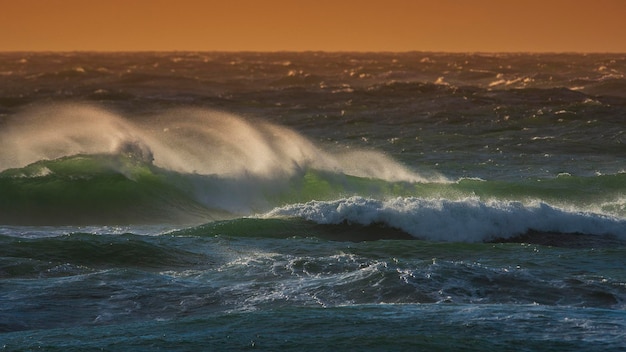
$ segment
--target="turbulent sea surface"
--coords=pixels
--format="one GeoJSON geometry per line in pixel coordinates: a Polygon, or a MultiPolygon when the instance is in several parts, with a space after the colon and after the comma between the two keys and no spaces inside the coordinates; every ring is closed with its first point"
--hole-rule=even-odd
{"type": "Polygon", "coordinates": [[[614,54],[307,53],[0,53],[0,351],[76,351],[308,350],[618,351],[626,346],[626,55],[614,54]]]}

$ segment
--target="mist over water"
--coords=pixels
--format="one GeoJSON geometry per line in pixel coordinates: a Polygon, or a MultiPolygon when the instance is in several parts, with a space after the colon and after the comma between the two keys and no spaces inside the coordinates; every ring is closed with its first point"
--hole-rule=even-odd
{"type": "Polygon", "coordinates": [[[334,154],[324,150],[296,132],[287,128],[260,121],[252,122],[232,114],[208,109],[178,109],[164,112],[138,122],[97,107],[81,104],[65,104],[41,107],[20,113],[8,120],[0,133],[0,170],[23,167],[33,162],[83,154],[115,154],[130,155],[139,161],[148,162],[168,170],[184,173],[230,177],[248,177],[271,178],[291,175],[295,172],[310,168],[392,181],[403,181],[414,182],[427,180],[383,154],[371,151],[353,151],[334,154]]]}
{"type": "MultiPolygon", "coordinates": [[[[7,209],[0,219],[9,223],[54,224],[112,223],[200,222],[266,212],[289,201],[311,199],[301,195],[309,187],[309,197],[328,199],[339,194],[349,195],[360,190],[346,181],[345,177],[355,177],[383,182],[448,182],[444,178],[431,172],[429,180],[379,152],[373,151],[327,149],[320,147],[294,130],[271,123],[243,118],[234,114],[210,109],[192,108],[171,109],[147,116],[128,116],[86,104],[68,103],[42,106],[25,110],[4,120],[4,127],[0,133],[0,170],[4,170],[6,187],[10,190],[19,178],[32,180],[21,202],[7,203],[7,209]],[[141,185],[147,188],[132,199],[125,200],[123,188],[141,185]],[[309,184],[311,172],[322,177],[321,183],[336,185],[316,190],[315,182],[309,184]],[[89,180],[79,198],[70,196],[78,190],[71,180],[89,180]],[[121,184],[108,194],[104,190],[112,187],[109,178],[119,175],[125,179],[114,181],[121,184]],[[65,214],[51,210],[64,208],[71,205],[65,214]],[[167,189],[179,195],[168,195],[167,189]]],[[[380,196],[389,193],[379,186],[373,186],[372,191],[380,196]]]]}

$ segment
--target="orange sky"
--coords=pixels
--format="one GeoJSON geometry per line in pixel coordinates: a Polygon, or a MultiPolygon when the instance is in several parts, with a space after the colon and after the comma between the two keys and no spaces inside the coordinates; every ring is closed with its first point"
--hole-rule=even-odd
{"type": "Polygon", "coordinates": [[[57,51],[91,50],[106,51],[183,50],[197,51],[234,50],[271,51],[283,50],[368,51],[475,51],[626,52],[626,0],[240,0],[0,0],[0,51],[52,50],[57,51]]]}

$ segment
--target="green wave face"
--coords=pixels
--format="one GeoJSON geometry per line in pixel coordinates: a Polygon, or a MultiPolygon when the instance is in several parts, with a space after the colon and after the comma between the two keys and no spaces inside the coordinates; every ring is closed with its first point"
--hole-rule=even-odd
{"type": "Polygon", "coordinates": [[[415,197],[429,199],[446,199],[456,201],[473,198],[485,201],[516,201],[524,203],[545,202],[560,207],[581,211],[595,212],[618,217],[626,217],[626,173],[588,177],[564,175],[555,178],[535,179],[527,179],[516,181],[490,181],[470,179],[463,179],[456,182],[440,183],[431,183],[391,182],[381,180],[310,170],[300,178],[292,180],[291,192],[277,202],[283,204],[316,200],[330,200],[354,196],[370,197],[378,199],[387,199],[399,197],[415,197]]]}
{"type": "Polygon", "coordinates": [[[135,162],[132,158],[118,155],[80,155],[49,161],[41,161],[19,169],[6,170],[0,174],[0,223],[24,225],[91,224],[121,224],[159,222],[199,221],[206,216],[206,210],[179,188],[168,182],[167,175],[151,165],[135,162]]]}
{"type": "Polygon", "coordinates": [[[180,173],[157,167],[148,162],[138,160],[131,155],[78,155],[34,163],[22,168],[6,170],[0,173],[0,224],[21,225],[84,225],[171,223],[197,224],[210,221],[265,213],[277,207],[316,200],[333,200],[355,196],[378,199],[388,199],[400,197],[458,200],[476,198],[485,201],[497,200],[527,202],[539,201],[562,207],[594,212],[620,217],[626,216],[626,173],[591,177],[562,176],[555,178],[512,181],[488,181],[465,179],[454,182],[395,182],[349,175],[339,172],[301,169],[291,175],[266,178],[251,176],[231,177],[180,173]]]}

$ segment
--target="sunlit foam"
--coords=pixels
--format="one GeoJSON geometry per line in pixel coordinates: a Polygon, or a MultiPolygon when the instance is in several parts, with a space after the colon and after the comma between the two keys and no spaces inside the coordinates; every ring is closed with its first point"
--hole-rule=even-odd
{"type": "Polygon", "coordinates": [[[260,121],[251,121],[232,114],[212,110],[195,108],[171,110],[148,118],[132,119],[95,107],[82,104],[64,104],[36,108],[8,118],[0,134],[0,170],[25,166],[36,161],[80,154],[96,154],[101,153],[124,154],[169,170],[184,173],[221,176],[231,178],[243,177],[272,178],[279,176],[289,176],[308,168],[343,173],[350,175],[394,181],[418,182],[423,181],[446,181],[443,177],[437,176],[427,179],[379,152],[373,151],[351,151],[347,153],[332,153],[321,148],[297,132],[284,127],[260,121]]]}

